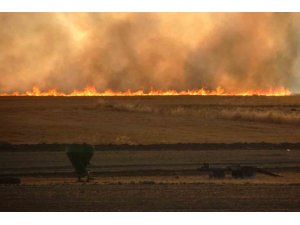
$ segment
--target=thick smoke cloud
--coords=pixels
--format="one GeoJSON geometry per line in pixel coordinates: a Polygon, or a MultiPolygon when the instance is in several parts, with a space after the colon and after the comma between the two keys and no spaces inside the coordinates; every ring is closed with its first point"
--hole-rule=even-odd
{"type": "Polygon", "coordinates": [[[228,91],[271,88],[283,86],[295,92],[300,92],[299,56],[300,20],[299,14],[295,13],[0,13],[0,92],[25,91],[37,85],[43,90],[54,88],[66,92],[92,85],[100,91],[111,89],[119,91],[144,89],[146,91],[152,88],[164,90],[171,89],[181,90],[194,89],[203,87],[213,89],[220,85],[228,91]]]}

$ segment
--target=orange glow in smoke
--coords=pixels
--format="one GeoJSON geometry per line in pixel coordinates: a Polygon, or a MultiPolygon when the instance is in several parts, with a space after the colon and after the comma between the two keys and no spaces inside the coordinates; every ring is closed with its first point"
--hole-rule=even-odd
{"type": "Polygon", "coordinates": [[[58,91],[55,89],[50,89],[47,91],[41,91],[39,87],[35,86],[31,90],[23,93],[18,92],[8,93],[0,93],[0,96],[62,96],[66,97],[79,96],[186,96],[210,96],[214,95],[219,96],[251,96],[255,95],[262,96],[284,96],[291,95],[291,92],[287,89],[282,87],[263,90],[253,90],[237,92],[226,92],[223,88],[219,87],[214,90],[208,90],[203,88],[196,90],[179,91],[173,90],[161,91],[163,90],[152,90],[148,92],[144,92],[143,90],[134,91],[128,90],[123,92],[117,91],[107,90],[103,92],[98,92],[95,87],[91,86],[86,87],[84,90],[75,90],[70,93],[65,93],[58,91]]]}

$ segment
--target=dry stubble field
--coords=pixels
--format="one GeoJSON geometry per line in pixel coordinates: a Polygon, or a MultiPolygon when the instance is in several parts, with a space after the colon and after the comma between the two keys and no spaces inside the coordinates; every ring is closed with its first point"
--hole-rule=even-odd
{"type": "Polygon", "coordinates": [[[120,144],[125,143],[133,144],[170,143],[206,143],[261,142],[299,142],[300,132],[300,96],[274,97],[236,97],[198,96],[168,96],[164,97],[26,97],[0,97],[0,141],[15,143],[80,143],[85,142],[93,144],[108,143],[120,144]]]}

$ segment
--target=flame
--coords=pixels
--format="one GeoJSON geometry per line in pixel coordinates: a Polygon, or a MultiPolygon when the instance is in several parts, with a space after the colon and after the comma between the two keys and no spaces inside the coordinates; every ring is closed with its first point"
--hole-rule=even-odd
{"type": "Polygon", "coordinates": [[[88,86],[82,90],[75,90],[70,93],[65,93],[58,91],[55,89],[50,89],[47,91],[41,91],[39,87],[35,86],[31,90],[23,93],[18,92],[8,93],[0,93],[0,96],[62,96],[66,97],[79,96],[214,96],[212,95],[219,96],[255,96],[253,95],[262,96],[287,96],[292,94],[287,88],[282,87],[263,90],[255,90],[232,92],[226,92],[223,88],[219,87],[214,90],[210,90],[203,88],[196,90],[179,91],[173,90],[161,91],[163,90],[152,90],[148,92],[144,92],[143,90],[134,91],[128,90],[123,92],[119,91],[107,90],[103,92],[98,92],[94,86],[88,86]]]}

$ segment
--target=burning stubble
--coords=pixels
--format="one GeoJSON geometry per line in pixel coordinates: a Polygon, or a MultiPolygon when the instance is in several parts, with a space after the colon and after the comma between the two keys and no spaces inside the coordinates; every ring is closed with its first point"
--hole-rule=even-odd
{"type": "Polygon", "coordinates": [[[295,13],[0,13],[0,93],[25,92],[37,86],[43,91],[50,89],[55,89],[64,93],[69,93],[76,89],[81,90],[88,86],[93,86],[101,92],[110,89],[115,91],[140,90],[148,91],[155,90],[191,90],[203,88],[210,90],[215,90],[219,87],[230,93],[261,89],[266,90],[280,88],[290,89],[294,93],[300,91],[299,85],[300,77],[298,68],[300,64],[299,49],[300,31],[299,27],[300,19],[299,14],[295,13]]]}

